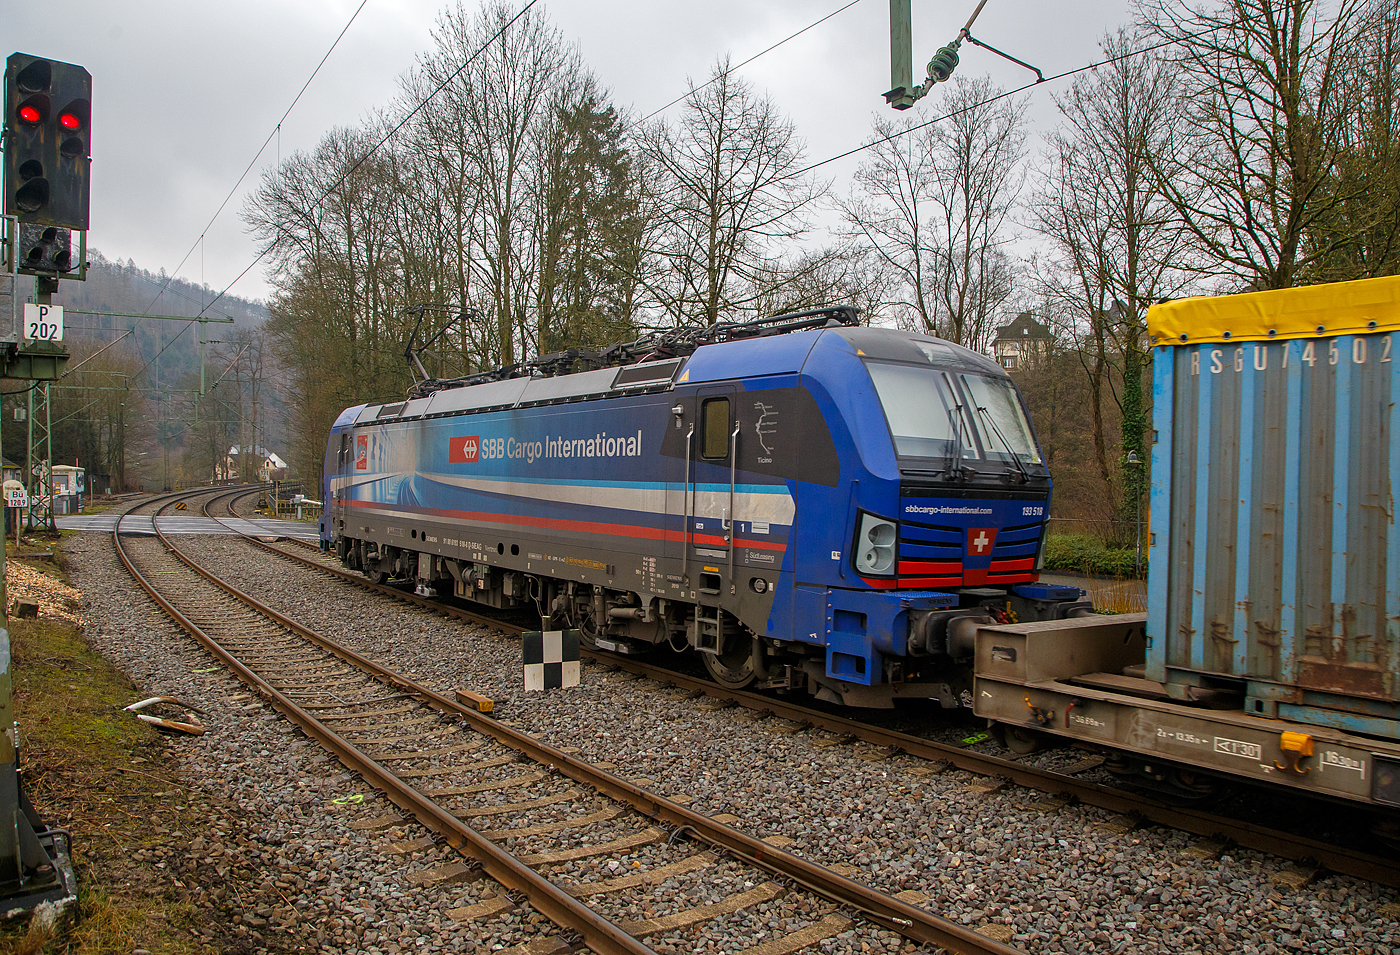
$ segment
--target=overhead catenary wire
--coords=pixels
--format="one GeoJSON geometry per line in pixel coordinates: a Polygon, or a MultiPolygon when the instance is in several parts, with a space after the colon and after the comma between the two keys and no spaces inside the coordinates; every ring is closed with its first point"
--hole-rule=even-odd
{"type": "MultiPolygon", "coordinates": [[[[280,135],[281,127],[366,5],[369,0],[362,0],[359,5],[344,26],[266,139],[261,145],[245,169],[194,242],[145,309],[148,314],[165,293],[196,248],[201,249],[201,273],[203,244],[208,231],[236,193],[239,187],[273,139],[277,138],[280,153],[280,135]]],[[[138,375],[157,360],[164,351],[194,325],[193,319],[172,336],[150,361],[139,370],[138,375]]],[[[201,302],[200,317],[228,291],[228,286],[206,306],[201,302]]],[[[189,300],[194,299],[181,295],[189,300]]]]}
{"type": "Polygon", "coordinates": [[[243,171],[190,248],[147,308],[148,311],[158,301],[195,249],[201,247],[207,233],[236,193],[239,187],[272,141],[277,136],[280,150],[280,135],[281,127],[366,5],[369,0],[362,0],[351,16],[269,134],[243,171]]]}
{"type": "MultiPolygon", "coordinates": [[[[862,0],[851,0],[842,6],[808,25],[730,68],[731,71],[736,71],[764,56],[848,9],[862,0]]],[[[717,81],[719,77],[713,77],[706,82],[688,89],[687,92],[677,97],[630,124],[627,128],[629,130],[651,119],[717,81]]]]}
{"type": "Polygon", "coordinates": [[[1159,50],[1219,30],[1222,26],[1214,26],[1181,38],[1175,38],[1152,45],[1143,47],[1030,82],[1018,87],[995,94],[975,103],[876,139],[811,164],[777,179],[781,181],[796,178],[821,167],[945,121],[961,114],[1028,91],[1044,84],[1095,70],[1107,65],[1159,50]]]}

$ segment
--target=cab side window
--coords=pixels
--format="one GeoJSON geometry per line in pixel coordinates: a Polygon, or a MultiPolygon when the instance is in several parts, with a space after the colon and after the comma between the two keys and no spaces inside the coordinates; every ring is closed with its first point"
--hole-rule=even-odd
{"type": "Polygon", "coordinates": [[[728,398],[712,398],[704,401],[702,408],[702,457],[708,459],[721,459],[727,457],[729,449],[730,431],[730,402],[728,398]]]}

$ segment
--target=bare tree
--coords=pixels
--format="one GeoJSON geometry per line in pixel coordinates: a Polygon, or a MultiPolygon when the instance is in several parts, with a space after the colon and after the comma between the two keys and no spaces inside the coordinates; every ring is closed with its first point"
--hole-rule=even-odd
{"type": "MultiPolygon", "coordinates": [[[[73,370],[55,390],[53,419],[72,421],[72,427],[60,429],[55,444],[55,458],[64,457],[69,449],[89,467],[89,486],[92,490],[111,488],[122,490],[125,485],[128,451],[133,439],[144,438],[147,400],[142,390],[131,388],[133,379],[141,369],[142,362],[125,334],[105,346],[86,338],[76,338],[71,347],[73,370]],[[77,441],[63,440],[74,434],[77,441]]],[[[22,455],[12,448],[6,454],[17,459],[22,455]]]]}
{"type": "Polygon", "coordinates": [[[791,123],[780,115],[770,99],[758,97],[746,82],[734,75],[726,58],[716,65],[709,83],[692,87],[676,130],[657,120],[639,132],[640,148],[653,175],[652,194],[657,221],[652,252],[660,259],[656,275],[649,277],[648,288],[655,300],[675,318],[712,324],[731,312],[754,310],[759,290],[771,286],[772,248],[800,237],[807,227],[806,211],[824,189],[800,173],[802,146],[791,123]]]}
{"type": "Polygon", "coordinates": [[[756,300],[756,310],[764,316],[812,309],[831,304],[854,304],[867,322],[877,322],[887,319],[892,298],[896,293],[897,278],[883,260],[867,247],[850,242],[802,252],[776,266],[771,273],[771,285],[761,290],[756,300]]]}
{"type": "Polygon", "coordinates": [[[993,322],[1013,291],[1011,261],[1003,250],[1012,209],[1019,196],[1024,177],[1020,170],[1025,145],[1024,120],[1026,100],[1001,99],[1002,92],[986,78],[958,78],[949,84],[939,106],[949,117],[932,127],[936,141],[932,154],[939,230],[936,281],[944,322],[943,337],[976,350],[985,350],[994,330],[993,322]]]}
{"type": "Polygon", "coordinates": [[[912,118],[897,123],[882,116],[875,120],[872,145],[855,175],[851,196],[834,200],[846,224],[846,236],[872,251],[901,282],[897,303],[913,313],[919,330],[936,334],[938,327],[933,265],[940,251],[933,217],[935,210],[934,171],[932,161],[934,136],[910,132],[915,124],[912,118]]]}
{"type": "Polygon", "coordinates": [[[531,300],[534,219],[530,212],[529,173],[531,138],[548,109],[548,98],[542,94],[542,82],[569,85],[579,70],[578,57],[540,13],[531,11],[515,20],[516,11],[498,0],[492,0],[475,16],[461,3],[441,16],[434,34],[438,49],[423,60],[415,90],[443,88],[434,99],[423,121],[436,124],[431,134],[446,139],[445,153],[469,188],[471,201],[462,205],[472,213],[464,222],[474,253],[466,256],[481,292],[480,303],[495,327],[494,352],[487,360],[509,365],[518,359],[517,334],[527,327],[531,300]]]}
{"type": "Polygon", "coordinates": [[[1327,187],[1340,152],[1339,127],[1345,122],[1347,105],[1340,67],[1352,53],[1353,22],[1362,0],[1339,0],[1326,6],[1313,0],[1140,0],[1140,14],[1156,36],[1172,41],[1171,60],[1180,73],[1180,147],[1156,158],[1159,179],[1211,270],[1252,288],[1284,288],[1295,284],[1301,271],[1328,254],[1335,240],[1309,246],[1303,239],[1347,197],[1327,187]]]}
{"type": "Polygon", "coordinates": [[[1024,101],[1007,99],[985,78],[970,80],[959,77],[948,86],[938,108],[949,115],[939,121],[917,127],[908,119],[901,124],[877,118],[869,156],[856,173],[852,196],[839,202],[848,235],[869,246],[903,282],[901,303],[921,330],[979,350],[985,347],[993,331],[994,318],[1012,293],[1012,265],[1004,250],[1011,213],[1023,180],[1018,168],[1024,154],[1024,101]]]}
{"type": "Polygon", "coordinates": [[[1187,235],[1153,166],[1157,157],[1174,152],[1173,69],[1166,61],[1134,52],[1136,46],[1124,31],[1103,41],[1109,62],[1096,72],[1078,80],[1067,94],[1055,99],[1065,122],[1048,136],[1047,152],[1031,207],[1031,225],[1045,240],[1049,251],[1038,267],[1039,289],[1066,333],[1079,342],[1078,353],[1088,379],[1094,454],[1105,492],[1111,497],[1120,483],[1129,501],[1143,490],[1146,469],[1144,375],[1147,364],[1146,311],[1152,302],[1178,294],[1191,277],[1185,269],[1187,235]],[[1116,467],[1110,460],[1104,412],[1105,401],[1116,400],[1120,414],[1120,454],[1116,467]],[[1136,454],[1136,465],[1123,464],[1130,451],[1136,454]]]}
{"type": "Polygon", "coordinates": [[[1323,189],[1336,200],[1315,220],[1303,243],[1312,264],[1305,270],[1310,281],[1338,281],[1392,274],[1400,270],[1400,10],[1392,0],[1372,0],[1359,15],[1350,54],[1339,63],[1341,99],[1347,105],[1338,128],[1339,155],[1323,189]]]}
{"type": "Polygon", "coordinates": [[[312,154],[294,154],[277,170],[269,171],[244,212],[244,218],[270,250],[278,293],[271,302],[271,331],[281,339],[289,362],[305,349],[326,350],[355,397],[400,393],[408,380],[400,355],[402,292],[391,211],[400,191],[382,156],[368,154],[377,139],[372,131],[340,130],[329,132],[312,154]]]}

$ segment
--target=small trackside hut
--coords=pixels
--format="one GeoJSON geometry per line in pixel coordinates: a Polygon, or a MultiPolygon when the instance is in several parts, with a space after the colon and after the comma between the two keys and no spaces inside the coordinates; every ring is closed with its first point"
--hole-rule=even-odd
{"type": "Polygon", "coordinates": [[[1047,734],[1100,745],[1116,753],[1112,767],[1185,797],[1209,794],[1223,777],[1240,777],[1382,807],[1400,807],[1400,530],[1395,521],[1400,488],[1400,276],[1166,303],[1149,310],[1154,394],[1148,614],[982,628],[977,634],[975,712],[1001,726],[1013,744],[1027,748],[1047,734]]]}
{"type": "Polygon", "coordinates": [[[851,705],[887,707],[898,697],[934,698],[953,708],[971,703],[972,629],[978,622],[1059,617],[1088,610],[1078,590],[1035,583],[1052,484],[1018,392],[1001,367],[985,357],[928,336],[860,326],[853,308],[835,307],[750,322],[676,329],[594,353],[571,352],[454,381],[424,381],[403,401],[349,408],[332,427],[325,468],[323,542],[347,565],[377,579],[401,578],[423,593],[450,594],[499,608],[534,610],[550,629],[579,629],[586,645],[633,654],[665,646],[698,652],[712,677],[723,685],[800,692],[851,705]]]}

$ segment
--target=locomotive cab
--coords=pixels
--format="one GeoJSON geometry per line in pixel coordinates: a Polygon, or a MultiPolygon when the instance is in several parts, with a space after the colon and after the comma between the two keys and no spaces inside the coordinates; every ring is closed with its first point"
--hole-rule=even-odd
{"type": "Polygon", "coordinates": [[[855,705],[888,706],[898,697],[934,697],[946,706],[969,706],[972,635],[979,624],[1065,617],[1090,611],[1077,588],[1049,587],[1035,582],[1052,483],[1018,390],[999,365],[970,351],[930,337],[879,329],[851,328],[824,332],[804,366],[803,381],[824,408],[842,463],[841,482],[831,490],[805,484],[798,489],[797,550],[808,559],[798,576],[823,586],[797,585],[794,604],[794,632],[826,632],[825,660],[804,662],[810,688],[820,697],[855,705]]]}

